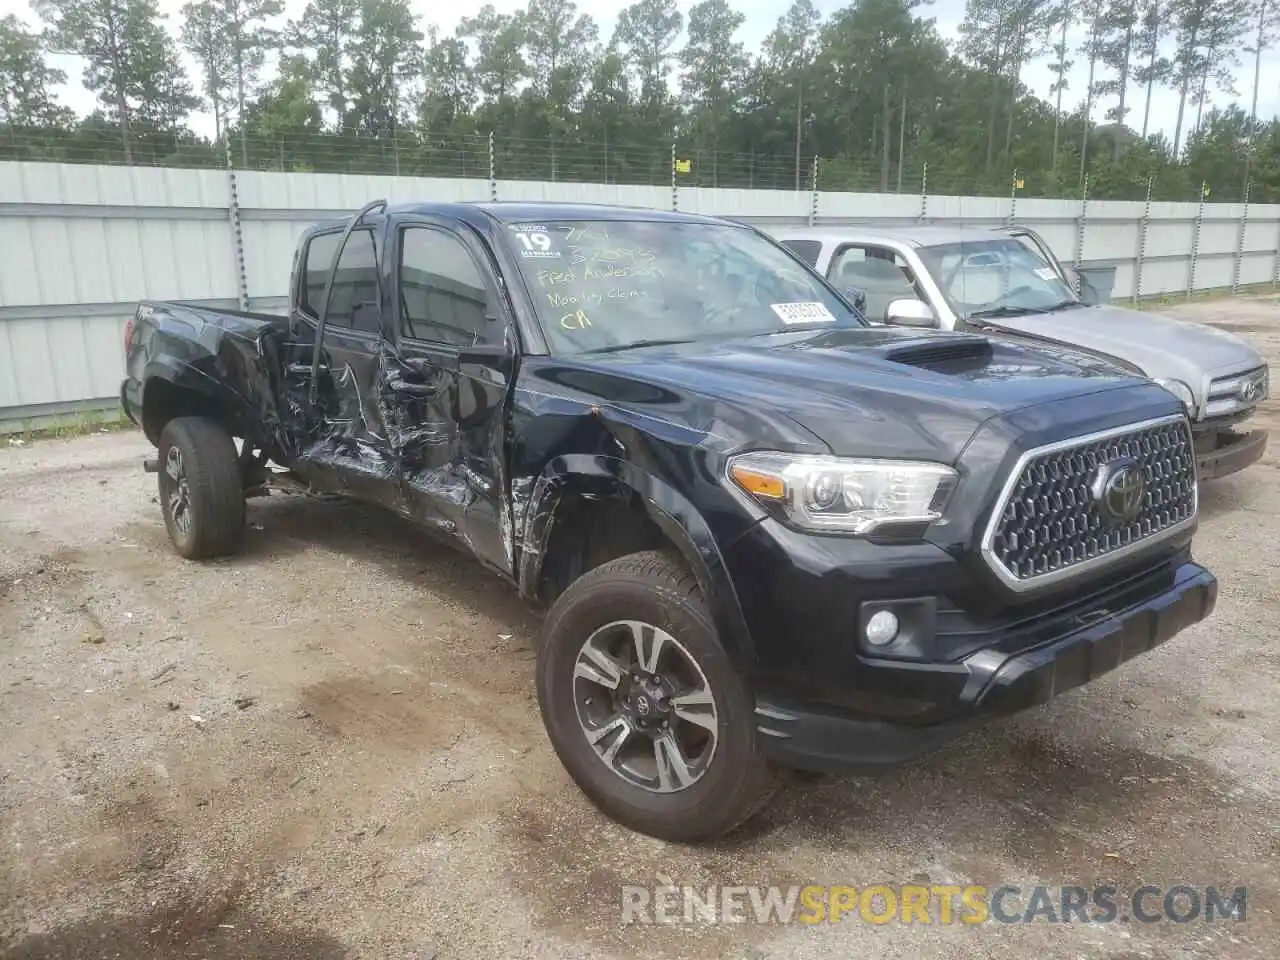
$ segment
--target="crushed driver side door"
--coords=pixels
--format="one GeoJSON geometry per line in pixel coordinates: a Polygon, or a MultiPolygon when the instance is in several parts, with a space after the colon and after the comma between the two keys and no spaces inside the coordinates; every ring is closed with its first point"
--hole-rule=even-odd
{"type": "Polygon", "coordinates": [[[390,230],[392,319],[391,345],[381,372],[382,397],[387,413],[392,454],[401,468],[401,496],[410,515],[460,540],[478,559],[510,576],[513,570],[509,484],[504,443],[507,401],[516,361],[516,335],[489,255],[481,239],[466,225],[444,218],[410,215],[395,219],[390,230]]]}

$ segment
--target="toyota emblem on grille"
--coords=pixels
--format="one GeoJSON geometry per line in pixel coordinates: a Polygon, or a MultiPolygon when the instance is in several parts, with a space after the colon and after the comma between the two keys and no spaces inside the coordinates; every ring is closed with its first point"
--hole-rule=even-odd
{"type": "Polygon", "coordinates": [[[1261,399],[1263,391],[1263,381],[1259,378],[1255,378],[1247,381],[1241,385],[1238,396],[1241,403],[1253,403],[1261,399]]]}
{"type": "Polygon", "coordinates": [[[1146,483],[1141,469],[1137,462],[1129,458],[1120,458],[1101,465],[1092,486],[1091,492],[1104,518],[1112,523],[1121,523],[1133,521],[1141,510],[1146,490],[1146,483]]]}

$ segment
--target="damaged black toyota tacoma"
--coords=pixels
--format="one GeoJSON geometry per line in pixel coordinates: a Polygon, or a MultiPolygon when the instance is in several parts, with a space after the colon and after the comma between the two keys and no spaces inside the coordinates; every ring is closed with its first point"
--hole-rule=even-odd
{"type": "Polygon", "coordinates": [[[611,818],[653,836],[688,842],[713,837],[746,820],[768,796],[773,766],[871,773],[936,748],[977,723],[1042,703],[1166,641],[1213,610],[1217,580],[1190,555],[1198,508],[1196,467],[1186,410],[1165,388],[1088,355],[997,342],[980,336],[875,327],[800,259],[751,226],[691,215],[585,205],[372,203],[349,219],[307,229],[296,251],[287,317],[144,301],[128,327],[122,405],[154,444],[163,519],[178,554],[192,559],[233,553],[244,537],[246,499],[278,490],[349,497],[383,506],[455,543],[548,611],[538,642],[537,691],[548,737],[574,781],[611,818]]]}

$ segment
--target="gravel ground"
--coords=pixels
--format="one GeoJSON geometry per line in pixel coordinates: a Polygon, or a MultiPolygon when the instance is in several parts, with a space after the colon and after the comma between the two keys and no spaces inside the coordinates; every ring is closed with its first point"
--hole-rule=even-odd
{"type": "MultiPolygon", "coordinates": [[[[832,778],[791,784],[744,833],[708,849],[674,847],[620,830],[595,812],[566,777],[542,733],[534,695],[531,644],[538,621],[501,582],[376,511],[283,497],[251,501],[248,550],[234,559],[194,566],[171,553],[136,432],[0,448],[0,955],[4,960],[450,958],[976,958],[1275,958],[1280,937],[1280,703],[1278,451],[1243,475],[1206,486],[1197,554],[1222,581],[1218,612],[1161,649],[1046,707],[971,735],[943,753],[875,781],[832,778]],[[1068,884],[1248,886],[1247,922],[1126,924],[828,925],[641,926],[621,924],[620,884],[1068,884]]],[[[1280,364],[1280,300],[1252,299],[1191,305],[1173,311],[1243,333],[1280,364]]],[[[1280,402],[1271,401],[1259,419],[1275,429],[1280,402]]]]}

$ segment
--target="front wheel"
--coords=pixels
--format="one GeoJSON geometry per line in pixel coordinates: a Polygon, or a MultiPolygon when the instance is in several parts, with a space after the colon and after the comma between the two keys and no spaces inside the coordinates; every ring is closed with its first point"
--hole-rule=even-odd
{"type": "Polygon", "coordinates": [[[170,420],[165,426],[159,440],[159,495],[167,531],[177,552],[186,559],[201,559],[234,553],[240,547],[244,534],[245,512],[244,485],[235,446],[229,434],[216,421],[201,417],[182,417],[170,420]]]}
{"type": "Polygon", "coordinates": [[[743,823],[765,803],[773,780],[758,743],[751,695],[720,643],[695,579],[677,559],[657,551],[622,556],[593,570],[569,586],[552,607],[545,624],[538,657],[537,690],[544,723],[559,758],[582,791],[607,815],[631,829],[665,840],[691,842],[712,839],[743,823]]]}

